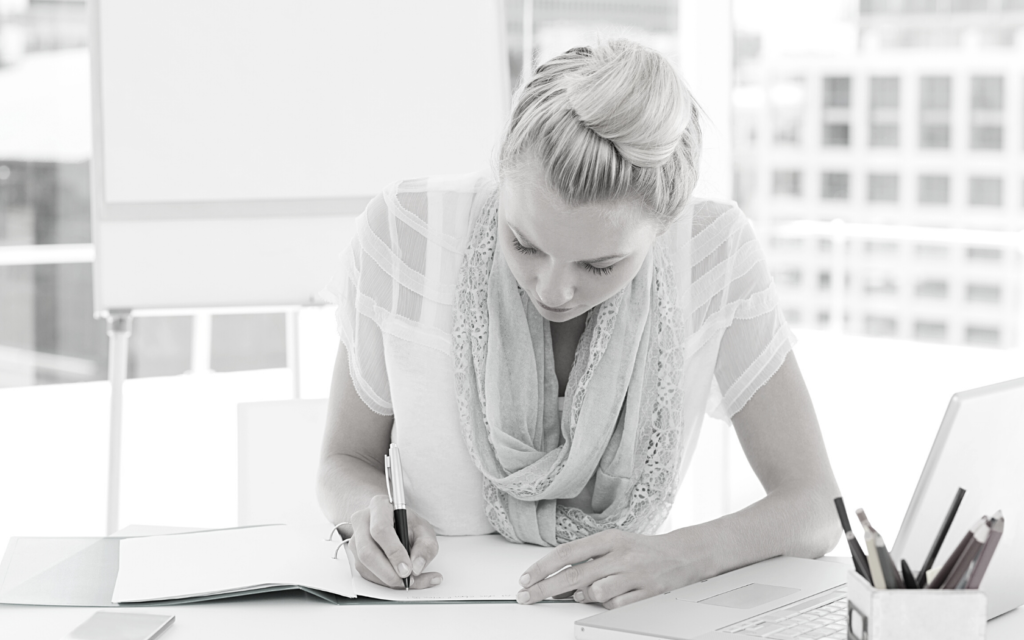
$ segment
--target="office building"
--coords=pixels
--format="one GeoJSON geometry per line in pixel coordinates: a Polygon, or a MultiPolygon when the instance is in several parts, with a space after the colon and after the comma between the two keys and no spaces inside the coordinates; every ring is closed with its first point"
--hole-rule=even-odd
{"type": "Polygon", "coordinates": [[[741,71],[747,100],[740,100],[735,117],[738,197],[761,231],[787,315],[795,326],[840,328],[851,333],[961,344],[1013,347],[1022,344],[1022,308],[1024,195],[1024,5],[1018,2],[862,2],[859,49],[843,55],[757,59],[741,71]],[[966,5],[984,5],[984,11],[958,11],[966,5]],[[914,7],[926,7],[925,17],[910,13],[914,7]],[[930,40],[921,34],[933,32],[947,35],[930,40]]]}

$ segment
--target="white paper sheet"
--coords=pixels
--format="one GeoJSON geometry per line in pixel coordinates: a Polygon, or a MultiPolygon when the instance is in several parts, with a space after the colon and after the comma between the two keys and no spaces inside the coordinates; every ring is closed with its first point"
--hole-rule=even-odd
{"type": "Polygon", "coordinates": [[[292,585],[308,587],[347,597],[356,597],[351,574],[343,555],[337,561],[332,558],[335,543],[326,543],[322,533],[280,525],[265,526],[126,539],[121,540],[119,569],[112,600],[119,603],[152,601],[227,593],[272,585],[292,585]]]}
{"type": "Polygon", "coordinates": [[[498,535],[456,537],[442,536],[438,538],[439,552],[435,559],[425,568],[425,572],[440,572],[444,578],[441,585],[420,590],[396,590],[369,582],[353,571],[355,590],[359,595],[385,600],[400,602],[458,601],[469,600],[515,600],[520,587],[519,578],[531,565],[553,550],[553,548],[511,543],[498,535]]]}

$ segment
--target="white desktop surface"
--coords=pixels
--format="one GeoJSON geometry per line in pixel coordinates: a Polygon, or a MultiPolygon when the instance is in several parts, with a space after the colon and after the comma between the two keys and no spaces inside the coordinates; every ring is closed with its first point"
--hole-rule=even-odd
{"type": "MultiPolygon", "coordinates": [[[[122,608],[135,612],[159,613],[176,616],[174,623],[160,636],[160,640],[220,640],[224,638],[242,638],[249,640],[288,638],[308,639],[371,638],[382,640],[487,638],[494,639],[569,640],[573,638],[573,622],[604,611],[600,606],[561,602],[547,602],[536,605],[521,605],[513,603],[399,604],[361,599],[336,605],[300,592],[283,592],[186,605],[122,608]]],[[[21,640],[55,640],[62,637],[97,610],[116,611],[120,609],[0,605],[0,638],[17,638],[21,640]]],[[[990,640],[1014,640],[1024,637],[1024,607],[1005,614],[989,623],[986,637],[990,640]]]]}

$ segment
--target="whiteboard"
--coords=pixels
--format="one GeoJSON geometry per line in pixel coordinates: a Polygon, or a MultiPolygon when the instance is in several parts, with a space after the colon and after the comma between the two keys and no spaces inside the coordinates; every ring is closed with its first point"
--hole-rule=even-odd
{"type": "Polygon", "coordinates": [[[351,230],[352,219],[381,188],[398,179],[487,169],[509,109],[509,77],[503,8],[500,0],[215,0],[97,0],[90,3],[94,156],[92,168],[95,311],[310,304],[329,278],[351,230]]]}

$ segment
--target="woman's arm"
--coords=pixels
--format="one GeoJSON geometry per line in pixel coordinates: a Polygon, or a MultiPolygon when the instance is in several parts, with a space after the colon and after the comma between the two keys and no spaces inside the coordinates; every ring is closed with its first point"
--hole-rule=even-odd
{"type": "Polygon", "coordinates": [[[780,368],[732,419],[746,456],[768,495],[743,510],[706,523],[678,529],[663,535],[647,536],[615,530],[607,531],[560,546],[526,571],[519,602],[534,602],[569,591],[576,591],[576,601],[601,603],[610,609],[666,592],[721,573],[779,555],[819,557],[834,547],[840,533],[832,502],[838,492],[813,407],[794,355],[790,353],[780,368]],[[548,579],[543,578],[570,564],[576,565],[548,579]]]}
{"type": "Polygon", "coordinates": [[[425,587],[441,583],[441,574],[420,572],[437,554],[436,536],[430,524],[411,511],[407,511],[412,545],[412,554],[406,552],[394,530],[393,513],[387,494],[383,462],[390,446],[393,417],[380,415],[370,410],[358,395],[350,375],[347,350],[343,344],[339,344],[328,403],[327,417],[321,451],[317,484],[318,501],[326,517],[333,523],[351,522],[350,541],[357,570],[366,579],[397,588],[403,585],[402,578],[413,575],[413,587],[425,587]]]}

